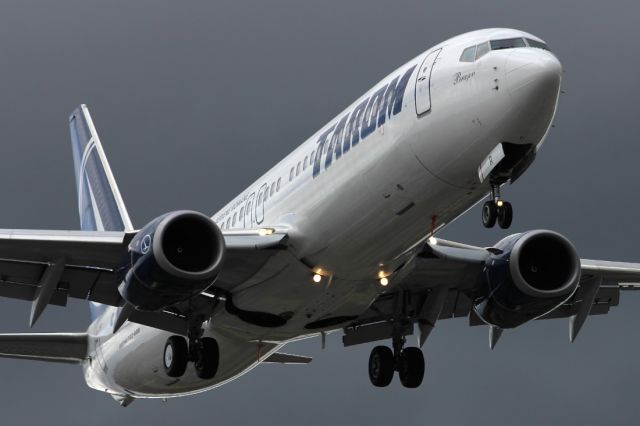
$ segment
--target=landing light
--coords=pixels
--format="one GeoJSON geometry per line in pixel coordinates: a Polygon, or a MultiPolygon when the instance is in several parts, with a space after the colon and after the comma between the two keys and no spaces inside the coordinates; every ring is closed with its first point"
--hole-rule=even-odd
{"type": "Polygon", "coordinates": [[[384,277],[380,279],[380,285],[385,286],[386,286],[390,283],[389,282],[388,278],[384,277]]]}
{"type": "Polygon", "coordinates": [[[431,245],[437,245],[438,241],[435,237],[429,237],[428,242],[431,245]]]}
{"type": "Polygon", "coordinates": [[[498,207],[502,207],[504,203],[503,200],[498,200],[496,203],[498,207]]]}
{"type": "Polygon", "coordinates": [[[266,236],[271,235],[276,231],[272,228],[260,228],[258,231],[258,232],[260,236],[266,236]]]}
{"type": "Polygon", "coordinates": [[[322,280],[322,276],[321,275],[316,273],[317,274],[314,274],[312,278],[315,283],[318,283],[322,280]]]}

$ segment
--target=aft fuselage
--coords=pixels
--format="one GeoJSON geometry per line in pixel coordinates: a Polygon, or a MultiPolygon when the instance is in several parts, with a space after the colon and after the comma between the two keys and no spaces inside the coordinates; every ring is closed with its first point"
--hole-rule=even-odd
{"type": "Polygon", "coordinates": [[[223,230],[268,227],[287,228],[291,250],[282,260],[278,273],[258,284],[238,289],[233,302],[244,309],[288,314],[287,324],[274,329],[250,325],[220,309],[207,325],[206,334],[216,338],[222,350],[219,371],[213,380],[201,380],[190,370],[178,380],[165,376],[162,366],[163,347],[169,333],[128,322],[115,335],[109,334],[115,320],[115,309],[109,309],[91,327],[92,358],[84,365],[88,385],[107,392],[142,397],[168,397],[198,392],[220,385],[255,367],[266,355],[288,341],[341,327],[346,320],[360,314],[383,292],[393,288],[395,275],[410,258],[411,249],[480,201],[491,190],[489,179],[482,180],[477,169],[499,143],[538,149],[546,137],[555,113],[561,80],[561,63],[547,50],[528,45],[487,51],[472,60],[461,57],[466,49],[496,40],[526,38],[540,42],[535,36],[517,30],[491,29],[468,33],[440,43],[392,72],[212,217],[223,230]],[[319,284],[312,283],[311,274],[318,273],[324,278],[319,284]],[[379,279],[384,276],[389,280],[389,286],[381,286],[379,279]]]}

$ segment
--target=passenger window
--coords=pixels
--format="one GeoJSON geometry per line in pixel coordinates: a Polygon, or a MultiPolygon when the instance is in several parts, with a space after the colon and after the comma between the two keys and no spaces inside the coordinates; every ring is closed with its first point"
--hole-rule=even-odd
{"type": "Polygon", "coordinates": [[[474,62],[476,53],[476,46],[471,46],[473,47],[466,48],[462,53],[460,58],[460,62],[474,62]]]}
{"type": "Polygon", "coordinates": [[[270,196],[273,196],[275,191],[275,187],[276,183],[274,181],[271,185],[270,190],[270,196]]]}
{"type": "Polygon", "coordinates": [[[296,176],[298,176],[300,172],[301,168],[301,164],[299,161],[296,168],[296,176]]]}
{"type": "Polygon", "coordinates": [[[264,201],[266,202],[268,198],[269,194],[269,189],[268,185],[265,189],[264,194],[264,201]]]}
{"type": "Polygon", "coordinates": [[[526,47],[526,45],[523,38],[514,38],[510,39],[493,40],[490,42],[491,46],[491,50],[497,50],[513,48],[526,47]]]}
{"type": "Polygon", "coordinates": [[[307,167],[308,157],[305,157],[304,159],[303,166],[303,170],[306,170],[307,167]]]}
{"type": "Polygon", "coordinates": [[[293,181],[292,180],[294,176],[294,167],[292,167],[290,171],[289,181],[293,181]]]}
{"type": "Polygon", "coordinates": [[[241,220],[241,219],[244,215],[244,207],[242,207],[239,214],[239,220],[241,220]]]}
{"type": "Polygon", "coordinates": [[[486,43],[479,44],[477,47],[476,55],[475,59],[477,60],[486,54],[491,50],[489,44],[489,42],[484,42],[486,43]]]}
{"type": "Polygon", "coordinates": [[[276,191],[279,191],[280,190],[281,182],[281,178],[278,178],[276,186],[276,191]]]}

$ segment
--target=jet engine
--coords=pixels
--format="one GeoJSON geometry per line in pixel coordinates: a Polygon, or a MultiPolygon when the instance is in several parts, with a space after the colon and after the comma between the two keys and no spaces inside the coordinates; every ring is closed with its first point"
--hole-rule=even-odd
{"type": "Polygon", "coordinates": [[[555,232],[543,230],[536,230],[510,236],[498,243],[493,249],[493,253],[485,263],[482,279],[485,285],[481,295],[474,304],[474,311],[484,322],[502,329],[517,327],[525,322],[547,314],[561,305],[574,294],[577,288],[581,273],[580,260],[572,243],[563,236],[555,232]]]}
{"type": "Polygon", "coordinates": [[[225,249],[224,237],[216,224],[206,215],[192,211],[177,211],[166,214],[155,219],[138,232],[129,245],[128,257],[122,269],[124,276],[118,289],[124,299],[139,310],[151,311],[158,310],[190,298],[206,289],[216,280],[224,261],[225,249]]]}

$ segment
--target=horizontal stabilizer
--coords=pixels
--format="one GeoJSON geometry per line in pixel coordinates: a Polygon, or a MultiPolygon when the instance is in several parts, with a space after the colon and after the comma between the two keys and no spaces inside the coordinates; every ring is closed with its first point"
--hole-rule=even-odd
{"type": "Polygon", "coordinates": [[[311,362],[313,358],[304,356],[284,353],[276,352],[267,357],[263,362],[268,363],[294,364],[307,364],[311,362]]]}
{"type": "Polygon", "coordinates": [[[54,362],[71,363],[78,363],[84,360],[87,355],[87,350],[88,338],[86,333],[28,333],[24,334],[0,334],[0,357],[24,359],[54,362]]]}

